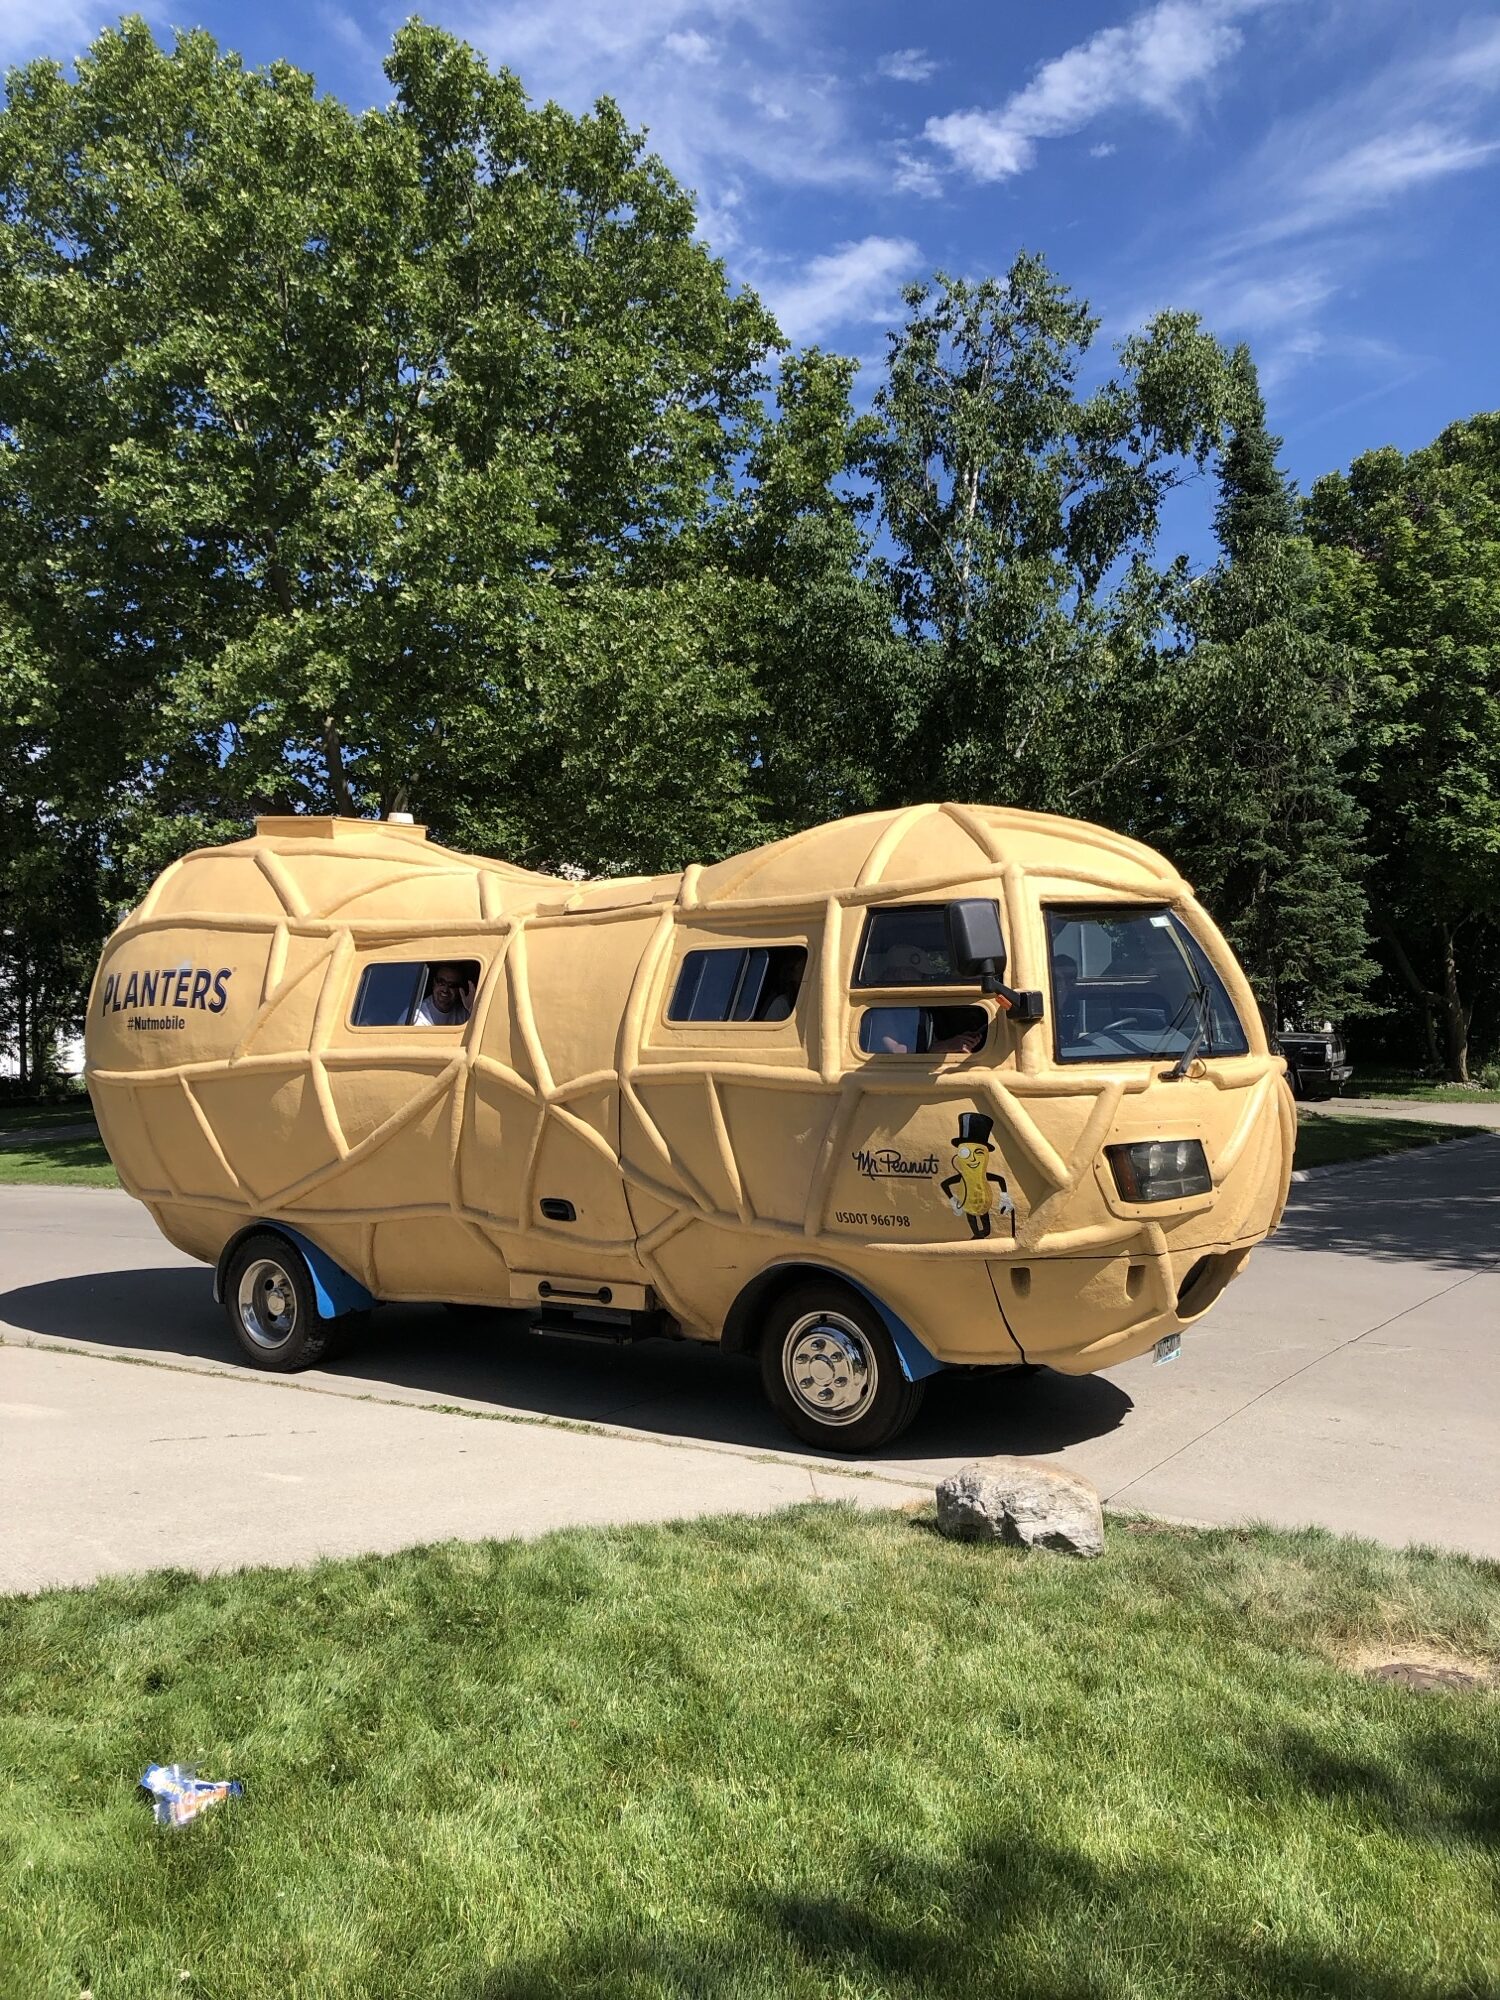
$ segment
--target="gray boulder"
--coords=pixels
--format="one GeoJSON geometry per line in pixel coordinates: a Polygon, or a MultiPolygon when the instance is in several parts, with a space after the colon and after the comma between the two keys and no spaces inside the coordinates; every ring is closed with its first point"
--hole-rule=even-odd
{"type": "Polygon", "coordinates": [[[957,1539],[990,1540],[1059,1550],[1090,1557],[1102,1555],[1104,1544],[1102,1511],[1097,1490],[1084,1477],[1060,1467],[1016,1457],[997,1456],[980,1460],[944,1480],[936,1489],[937,1523],[940,1533],[957,1539]]]}

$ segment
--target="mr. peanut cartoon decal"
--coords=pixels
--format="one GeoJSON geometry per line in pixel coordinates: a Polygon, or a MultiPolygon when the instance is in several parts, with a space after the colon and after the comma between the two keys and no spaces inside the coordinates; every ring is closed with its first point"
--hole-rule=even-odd
{"type": "Polygon", "coordinates": [[[1010,1217],[1013,1235],[1015,1207],[1004,1177],[990,1172],[992,1118],[976,1111],[960,1113],[952,1160],[955,1171],[939,1183],[953,1211],[966,1217],[972,1237],[978,1239],[990,1236],[992,1213],[1010,1217]]]}

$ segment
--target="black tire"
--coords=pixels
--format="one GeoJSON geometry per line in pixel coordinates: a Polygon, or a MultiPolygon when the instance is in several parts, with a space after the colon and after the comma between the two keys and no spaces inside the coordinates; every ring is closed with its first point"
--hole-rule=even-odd
{"type": "Polygon", "coordinates": [[[278,1372],[294,1372],[321,1365],[345,1351],[368,1321],[368,1313],[350,1313],[331,1321],[319,1317],[313,1283],[303,1256],[288,1239],[268,1230],[248,1238],[237,1249],[225,1274],[224,1303],[231,1330],[245,1358],[257,1367],[278,1372]]]}
{"type": "Polygon", "coordinates": [[[760,1346],[762,1381],[768,1400],[786,1425],[801,1440],[819,1447],[844,1453],[875,1450],[897,1438],[914,1419],[923,1399],[925,1382],[908,1382],[893,1342],[879,1313],[858,1293],[833,1281],[804,1283],[781,1295],[766,1314],[760,1346]]]}

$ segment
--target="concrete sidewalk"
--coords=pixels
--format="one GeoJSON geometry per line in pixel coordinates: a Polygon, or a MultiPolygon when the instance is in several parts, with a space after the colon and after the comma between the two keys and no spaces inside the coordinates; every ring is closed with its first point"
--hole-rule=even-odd
{"type": "Polygon", "coordinates": [[[1305,1100],[1297,1105],[1298,1117],[1345,1116],[1396,1119],[1485,1130],[1500,1130],[1500,1103],[1479,1101],[1469,1102],[1451,1100],[1429,1101],[1403,1097],[1379,1098],[1334,1098],[1305,1100]]]}
{"type": "Polygon", "coordinates": [[[173,1253],[129,1198],[100,1189],[0,1189],[0,1504],[12,1529],[0,1551],[0,1588],[23,1589],[167,1563],[203,1569],[396,1547],[442,1536],[530,1534],[564,1523],[664,1518],[723,1509],[760,1511],[812,1496],[888,1506],[918,1496],[945,1472],[989,1451],[1057,1457],[1095,1481],[1109,1502],[1186,1520],[1315,1523],[1399,1543],[1420,1540],[1500,1558],[1500,1139],[1477,1138],[1320,1174],[1296,1188],[1282,1229],[1164,1369],[1141,1360],[1096,1377],[936,1377],[918,1423],[887,1455],[847,1462],[801,1452],[762,1404],[754,1365],[685,1344],[610,1347],[519,1332],[505,1315],[470,1322],[428,1307],[383,1309],[366,1346],[335,1368],[286,1379],[242,1368],[203,1269],[173,1253]]]}

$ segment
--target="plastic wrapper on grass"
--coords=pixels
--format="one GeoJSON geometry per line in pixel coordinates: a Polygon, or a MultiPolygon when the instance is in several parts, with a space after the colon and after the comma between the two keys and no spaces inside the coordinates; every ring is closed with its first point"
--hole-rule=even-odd
{"type": "Polygon", "coordinates": [[[244,1786],[238,1781],[213,1781],[200,1779],[193,1768],[175,1764],[167,1766],[153,1764],[147,1768],[140,1782],[141,1787],[151,1795],[155,1819],[159,1825],[179,1827],[189,1823],[209,1807],[231,1797],[241,1797],[244,1786]]]}

